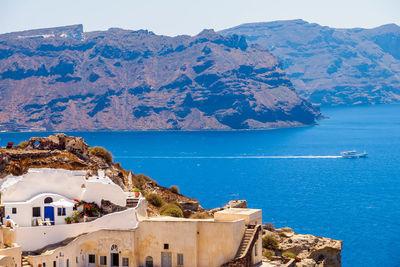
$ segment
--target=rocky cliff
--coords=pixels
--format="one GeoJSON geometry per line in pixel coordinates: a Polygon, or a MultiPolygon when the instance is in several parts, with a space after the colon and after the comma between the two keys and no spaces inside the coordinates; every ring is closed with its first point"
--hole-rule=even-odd
{"type": "Polygon", "coordinates": [[[264,239],[271,240],[268,242],[263,241],[263,246],[267,245],[270,249],[264,250],[264,255],[268,255],[265,260],[272,266],[286,266],[287,259],[294,258],[296,267],[341,267],[341,259],[342,241],[323,237],[319,237],[308,234],[296,234],[291,228],[287,227],[279,229],[275,229],[270,227],[265,227],[263,233],[264,239]],[[278,243],[272,244],[271,239],[276,241],[278,243]]]}
{"type": "Polygon", "coordinates": [[[256,129],[314,124],[320,114],[318,108],[298,97],[292,84],[282,69],[277,59],[264,48],[256,45],[249,45],[245,38],[235,35],[224,37],[211,30],[205,30],[196,36],[180,36],[174,37],[160,36],[145,30],[134,31],[118,29],[84,33],[81,25],[28,31],[0,35],[0,130],[136,130],[159,129],[193,130],[208,129],[256,129]]]}
{"type": "Polygon", "coordinates": [[[371,29],[356,28],[352,29],[337,29],[318,25],[301,20],[293,20],[289,21],[278,21],[270,22],[245,24],[220,32],[225,35],[236,34],[244,34],[249,42],[259,44],[269,49],[271,53],[281,60],[283,68],[301,95],[315,103],[327,105],[344,105],[393,103],[400,102],[400,26],[393,24],[385,25],[371,29]]]}

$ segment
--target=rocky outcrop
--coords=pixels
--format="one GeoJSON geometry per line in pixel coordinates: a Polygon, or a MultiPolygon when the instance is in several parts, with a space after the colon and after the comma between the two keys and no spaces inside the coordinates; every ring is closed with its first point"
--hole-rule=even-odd
{"type": "Polygon", "coordinates": [[[107,200],[102,199],[101,202],[101,206],[102,212],[104,215],[116,212],[122,211],[127,209],[127,207],[123,207],[115,204],[107,200]]]}
{"type": "Polygon", "coordinates": [[[329,105],[345,105],[368,104],[395,103],[400,102],[400,27],[394,24],[390,24],[371,29],[356,28],[352,29],[336,29],[300,20],[290,20],[245,24],[222,31],[223,35],[242,34],[247,37],[248,42],[261,45],[269,49],[271,53],[281,60],[283,68],[300,94],[314,103],[329,105]]]}
{"type": "MultiPolygon", "coordinates": [[[[286,252],[293,253],[296,257],[296,267],[341,267],[341,259],[342,241],[338,240],[334,240],[329,238],[319,237],[307,234],[308,235],[299,234],[295,233],[290,227],[286,227],[279,229],[275,229],[267,228],[270,230],[264,229],[264,236],[272,236],[278,240],[278,246],[276,249],[275,253],[278,257],[286,252]]],[[[274,258],[279,261],[279,257],[274,258]]],[[[273,261],[274,257],[271,258],[273,261]]]]}
{"type": "Polygon", "coordinates": [[[247,208],[247,201],[245,200],[239,200],[235,199],[237,200],[231,200],[226,204],[223,207],[219,207],[207,210],[207,213],[211,215],[212,215],[216,212],[231,208],[247,208]]]}
{"type": "Polygon", "coordinates": [[[64,134],[55,134],[48,137],[34,137],[30,138],[26,145],[26,149],[49,150],[64,150],[72,153],[82,158],[87,159],[89,156],[89,147],[83,139],[84,138],[68,136],[64,134]]]}
{"type": "Polygon", "coordinates": [[[179,36],[175,37],[159,36],[145,30],[135,31],[116,29],[84,33],[81,26],[72,26],[0,35],[0,130],[72,131],[83,130],[138,130],[159,129],[186,130],[221,129],[258,129],[309,125],[314,124],[320,115],[318,108],[298,97],[297,92],[276,58],[266,49],[256,45],[249,45],[246,39],[237,35],[223,36],[211,30],[205,30],[196,36],[179,36]],[[27,36],[40,36],[33,39],[27,36]]]}

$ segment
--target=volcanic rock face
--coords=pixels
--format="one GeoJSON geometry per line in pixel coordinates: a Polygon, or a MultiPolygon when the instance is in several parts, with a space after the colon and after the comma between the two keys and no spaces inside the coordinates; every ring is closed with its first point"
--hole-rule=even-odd
{"type": "Polygon", "coordinates": [[[33,129],[38,130],[108,130],[177,129],[187,130],[210,129],[254,129],[313,124],[320,114],[318,109],[308,102],[298,97],[291,82],[282,70],[277,59],[264,48],[248,44],[245,38],[235,35],[224,37],[211,30],[205,30],[195,37],[181,36],[174,37],[158,36],[145,30],[133,31],[112,28],[107,31],[82,33],[82,25],[30,31],[0,35],[0,129],[5,130],[33,129]]]}
{"type": "Polygon", "coordinates": [[[374,29],[337,29],[326,27],[313,23],[308,23],[302,20],[293,20],[291,21],[280,21],[246,24],[222,31],[223,35],[236,34],[244,34],[250,43],[257,43],[269,49],[271,53],[281,60],[283,68],[301,95],[315,103],[333,105],[372,104],[400,102],[400,27],[394,24],[385,25],[374,29]]]}
{"type": "Polygon", "coordinates": [[[341,267],[341,259],[342,241],[328,238],[314,236],[309,234],[305,235],[295,233],[290,227],[286,227],[284,228],[271,230],[265,230],[265,235],[272,235],[279,241],[279,254],[282,254],[286,252],[295,253],[297,262],[296,267],[314,267],[318,266],[325,267],[341,267]]]}

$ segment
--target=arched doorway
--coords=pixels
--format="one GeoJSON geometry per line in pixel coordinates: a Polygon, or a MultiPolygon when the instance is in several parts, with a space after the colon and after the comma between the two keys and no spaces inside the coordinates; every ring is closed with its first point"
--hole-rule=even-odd
{"type": "Polygon", "coordinates": [[[119,265],[119,257],[118,248],[116,244],[113,244],[110,249],[111,253],[110,254],[110,259],[111,267],[118,267],[119,265]]]}
{"type": "Polygon", "coordinates": [[[145,262],[145,267],[153,267],[153,258],[151,256],[147,256],[145,262]]]}

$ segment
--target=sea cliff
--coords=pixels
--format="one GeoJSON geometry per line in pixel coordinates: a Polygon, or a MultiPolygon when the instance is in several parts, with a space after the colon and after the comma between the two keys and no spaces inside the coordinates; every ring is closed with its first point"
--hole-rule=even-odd
{"type": "Polygon", "coordinates": [[[249,44],[245,37],[237,35],[223,36],[211,30],[205,30],[195,36],[183,36],[170,37],[158,35],[146,30],[133,31],[113,28],[106,31],[83,32],[82,25],[26,31],[0,35],[0,130],[8,131],[34,130],[38,131],[121,130],[200,130],[259,129],[311,125],[320,117],[319,108],[298,96],[294,86],[283,70],[280,63],[266,48],[249,44]]]}

